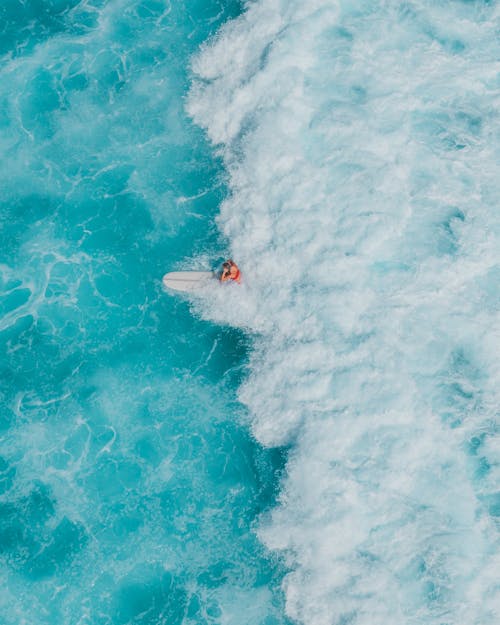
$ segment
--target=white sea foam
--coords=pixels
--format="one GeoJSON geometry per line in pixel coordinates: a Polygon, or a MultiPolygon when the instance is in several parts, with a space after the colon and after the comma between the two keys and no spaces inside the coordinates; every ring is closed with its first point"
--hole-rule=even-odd
{"type": "Polygon", "coordinates": [[[499,404],[499,176],[498,8],[488,3],[281,1],[263,0],[250,3],[241,18],[227,24],[193,61],[194,81],[187,109],[222,152],[230,178],[231,196],[222,204],[219,223],[244,274],[244,286],[220,289],[201,303],[203,315],[257,332],[249,376],[239,395],[252,414],[254,435],[265,445],[293,444],[279,505],[261,525],[260,538],[272,549],[283,550],[291,571],[285,581],[288,615],[308,625],[490,624],[500,619],[500,593],[498,585],[499,450],[497,412],[499,404]]]}

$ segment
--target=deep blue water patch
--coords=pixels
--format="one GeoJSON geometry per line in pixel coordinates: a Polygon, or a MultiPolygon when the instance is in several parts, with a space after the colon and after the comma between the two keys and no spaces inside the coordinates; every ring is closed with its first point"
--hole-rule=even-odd
{"type": "Polygon", "coordinates": [[[1,26],[0,37],[0,54],[8,53],[14,56],[29,53],[34,44],[66,30],[67,26],[65,17],[70,10],[80,4],[80,0],[5,0],[0,8],[0,22],[1,26]]]}

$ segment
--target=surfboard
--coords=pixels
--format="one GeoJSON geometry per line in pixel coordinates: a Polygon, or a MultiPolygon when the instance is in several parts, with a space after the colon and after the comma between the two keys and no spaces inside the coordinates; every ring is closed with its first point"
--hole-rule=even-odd
{"type": "Polygon", "coordinates": [[[162,281],[164,287],[172,290],[184,292],[190,292],[195,291],[207,285],[208,282],[215,279],[215,275],[213,272],[203,271],[182,271],[180,272],[170,272],[164,275],[162,281]]]}

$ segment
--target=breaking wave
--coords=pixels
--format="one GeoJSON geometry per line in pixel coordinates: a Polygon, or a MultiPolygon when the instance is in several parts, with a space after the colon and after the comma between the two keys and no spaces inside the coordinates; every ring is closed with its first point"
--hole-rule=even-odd
{"type": "Polygon", "coordinates": [[[362,2],[260,0],[248,4],[245,14],[227,23],[193,60],[194,81],[186,107],[225,159],[231,193],[221,206],[219,224],[246,279],[243,286],[225,289],[197,304],[206,318],[247,328],[255,334],[254,349],[239,397],[250,410],[254,436],[265,446],[291,446],[279,504],[259,525],[259,537],[270,549],[282,551],[291,570],[284,583],[288,616],[308,625],[491,624],[500,610],[498,531],[500,513],[498,411],[499,399],[499,224],[498,7],[492,2],[362,2]]]}

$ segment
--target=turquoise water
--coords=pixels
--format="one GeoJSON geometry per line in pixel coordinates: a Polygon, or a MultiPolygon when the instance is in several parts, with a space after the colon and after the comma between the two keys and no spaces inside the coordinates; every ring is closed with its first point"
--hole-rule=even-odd
{"type": "Polygon", "coordinates": [[[159,286],[163,272],[188,265],[197,256],[205,268],[216,265],[228,248],[212,222],[226,190],[222,164],[184,112],[191,53],[225,21],[241,12],[240,2],[129,0],[84,2],[52,0],[25,2],[11,0],[0,7],[0,147],[3,165],[0,175],[0,585],[0,623],[72,624],[282,623],[281,561],[263,548],[252,529],[258,516],[273,504],[284,459],[282,450],[265,450],[249,435],[246,412],[234,393],[245,372],[250,342],[240,330],[218,326],[193,315],[187,302],[163,294],[159,286]]]}

